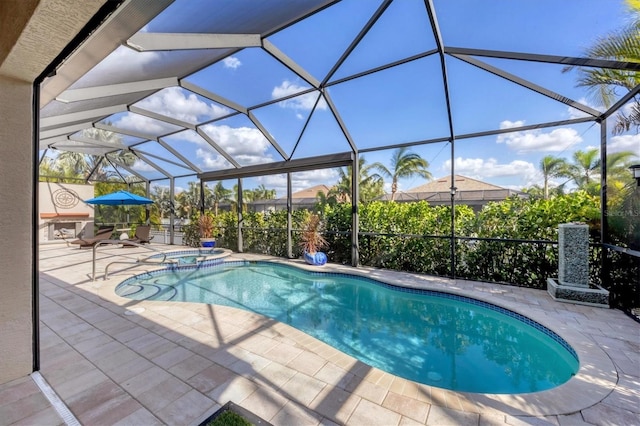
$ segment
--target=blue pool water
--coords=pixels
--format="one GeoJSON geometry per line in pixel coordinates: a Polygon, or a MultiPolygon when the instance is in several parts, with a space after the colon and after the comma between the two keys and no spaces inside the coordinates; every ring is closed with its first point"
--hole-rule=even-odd
{"type": "MultiPolygon", "coordinates": [[[[166,253],[164,254],[164,258],[177,260],[179,264],[197,264],[198,261],[204,260],[213,256],[218,256],[224,253],[225,249],[215,248],[202,248],[198,249],[194,249],[184,250],[166,253]]],[[[150,257],[151,258],[162,258],[163,254],[157,254],[150,257]]]]}
{"type": "Polygon", "coordinates": [[[204,268],[183,268],[146,274],[126,280],[116,288],[117,295],[138,300],[164,300],[196,302],[231,306],[259,313],[295,327],[370,365],[399,376],[422,383],[452,390],[483,393],[525,393],[546,390],[566,382],[578,371],[579,363],[574,351],[563,339],[544,327],[516,313],[479,301],[445,293],[396,287],[366,278],[343,274],[310,272],[290,266],[265,262],[227,262],[204,268]]]}

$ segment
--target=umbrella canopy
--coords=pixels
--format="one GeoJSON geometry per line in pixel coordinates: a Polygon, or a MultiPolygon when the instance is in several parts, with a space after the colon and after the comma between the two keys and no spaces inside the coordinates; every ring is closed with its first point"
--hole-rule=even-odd
{"type": "Polygon", "coordinates": [[[121,190],[113,193],[108,194],[93,198],[85,201],[85,202],[90,204],[111,205],[137,205],[152,204],[153,200],[128,192],[128,191],[121,190]]]}

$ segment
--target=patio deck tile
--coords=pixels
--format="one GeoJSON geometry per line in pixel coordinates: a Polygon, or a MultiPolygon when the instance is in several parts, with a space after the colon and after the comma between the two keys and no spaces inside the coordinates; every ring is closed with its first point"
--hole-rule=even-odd
{"type": "Polygon", "coordinates": [[[252,377],[258,375],[258,373],[268,366],[272,361],[261,356],[248,351],[246,354],[239,355],[236,361],[229,365],[229,369],[240,375],[247,377],[252,377]]]}
{"type": "Polygon", "coordinates": [[[59,426],[67,426],[63,420],[57,413],[53,407],[50,406],[42,410],[36,412],[13,423],[12,422],[12,426],[32,426],[36,425],[59,426]]]}
{"type": "Polygon", "coordinates": [[[481,414],[479,420],[479,426],[501,426],[505,424],[506,418],[505,414],[481,414]]]}
{"type": "Polygon", "coordinates": [[[347,390],[365,399],[369,400],[378,404],[382,404],[388,392],[388,388],[375,384],[371,383],[356,376],[353,377],[346,387],[347,390]]]}
{"type": "Polygon", "coordinates": [[[281,386],[281,393],[289,395],[290,399],[294,399],[298,402],[307,405],[316,398],[321,391],[326,387],[326,383],[322,381],[298,371],[297,373],[281,386]]]}
{"type": "Polygon", "coordinates": [[[196,420],[201,418],[208,413],[211,407],[215,404],[212,400],[196,390],[192,389],[165,407],[155,412],[157,417],[169,425],[184,425],[195,424],[196,420]]]}
{"type": "Polygon", "coordinates": [[[359,425],[381,424],[388,425],[394,425],[398,424],[401,418],[401,415],[394,411],[374,403],[365,399],[361,399],[355,408],[348,420],[348,424],[359,425]]]}
{"type": "Polygon", "coordinates": [[[189,351],[189,350],[175,344],[171,349],[153,358],[152,357],[152,361],[159,366],[163,368],[168,370],[175,365],[193,356],[193,352],[189,351]]]}
{"type": "Polygon", "coordinates": [[[387,408],[406,417],[411,418],[424,424],[427,418],[431,405],[393,392],[389,392],[381,405],[387,408]]]}
{"type": "Polygon", "coordinates": [[[445,425],[470,426],[475,426],[479,424],[479,414],[463,412],[439,406],[432,405],[430,409],[427,418],[426,425],[440,426],[445,425]]]}
{"type": "Polygon", "coordinates": [[[297,356],[287,363],[288,366],[296,370],[311,376],[315,375],[325,364],[328,361],[307,350],[303,350],[297,356]]]}
{"type": "MultiPolygon", "coordinates": [[[[105,266],[119,256],[134,260],[144,249],[122,249],[109,247],[98,251],[97,281],[91,281],[91,252],[54,244],[40,247],[41,373],[83,424],[144,425],[186,423],[196,424],[229,400],[256,408],[275,424],[388,424],[525,425],[636,424],[640,414],[640,325],[619,311],[555,302],[544,291],[365,268],[354,269],[341,265],[326,265],[325,269],[360,274],[410,286],[455,292],[482,299],[521,313],[561,334],[578,352],[582,366],[576,377],[558,388],[534,394],[508,395],[474,394],[455,392],[407,381],[364,364],[298,330],[258,314],[215,305],[126,300],[114,294],[114,286],[137,271],[153,269],[147,265],[127,265],[126,272],[114,267],[108,280],[101,279],[105,266]]],[[[61,420],[32,381],[30,377],[0,386],[0,425],[40,423],[59,425],[61,420]]],[[[233,258],[265,259],[260,255],[232,254],[233,258]]]]}
{"type": "Polygon", "coordinates": [[[27,416],[30,411],[35,413],[45,409],[50,405],[31,377],[27,376],[2,385],[0,385],[0,419],[9,424],[13,421],[17,421],[27,416]]]}
{"type": "Polygon", "coordinates": [[[593,407],[588,408],[581,411],[586,422],[597,425],[605,424],[610,425],[640,425],[640,416],[639,418],[637,411],[635,412],[610,405],[605,403],[601,403],[593,407]]]}
{"type": "MultiPolygon", "coordinates": [[[[356,407],[362,399],[358,396],[338,388],[328,385],[321,390],[314,400],[310,403],[310,407],[320,414],[339,424],[348,424],[348,420],[351,416],[356,407]]],[[[373,424],[371,421],[364,423],[353,423],[356,424],[373,424]]],[[[388,424],[386,423],[378,423],[381,424],[388,424]]]]}
{"type": "Polygon", "coordinates": [[[128,378],[121,382],[123,387],[128,393],[137,398],[138,397],[147,391],[153,388],[171,377],[171,375],[163,369],[153,365],[152,367],[142,372],[135,376],[128,378]]]}
{"type": "MultiPolygon", "coordinates": [[[[95,368],[83,374],[73,377],[69,377],[59,383],[50,380],[50,384],[54,387],[58,396],[64,400],[69,399],[81,393],[87,392],[90,389],[102,382],[103,382],[109,378],[101,371],[95,368]]],[[[47,373],[42,370],[43,375],[47,373]]]]}
{"type": "Polygon", "coordinates": [[[141,425],[150,426],[160,426],[164,423],[146,409],[141,407],[137,410],[123,418],[112,424],[112,426],[137,426],[141,425]]]}
{"type": "Polygon", "coordinates": [[[198,374],[185,381],[196,389],[203,393],[207,393],[226,382],[236,377],[235,373],[227,369],[216,364],[214,364],[203,370],[198,374]]]}
{"type": "Polygon", "coordinates": [[[136,355],[134,358],[120,364],[113,365],[113,367],[104,371],[110,378],[118,383],[122,383],[128,379],[137,375],[151,368],[155,364],[144,358],[136,355]]]}
{"type": "Polygon", "coordinates": [[[241,376],[234,375],[229,379],[205,394],[222,405],[227,402],[231,401],[239,405],[240,403],[257,389],[258,389],[258,385],[254,382],[241,376]]]}
{"type": "Polygon", "coordinates": [[[278,389],[293,377],[296,373],[296,371],[277,362],[272,362],[260,371],[260,374],[256,376],[256,381],[264,385],[273,389],[278,389]]]}
{"type": "Polygon", "coordinates": [[[198,374],[212,365],[211,361],[197,354],[192,354],[191,356],[179,362],[168,369],[170,373],[183,380],[186,380],[198,374]]]}
{"type": "Polygon", "coordinates": [[[156,413],[173,403],[192,389],[191,387],[172,375],[169,375],[169,377],[137,396],[137,399],[148,409],[152,412],[156,413]]]}
{"type": "Polygon", "coordinates": [[[288,399],[276,391],[268,388],[262,387],[258,388],[245,399],[241,403],[240,405],[254,414],[266,420],[271,422],[271,420],[289,401],[288,399]]]}
{"type": "Polygon", "coordinates": [[[286,425],[309,426],[316,426],[320,424],[321,418],[317,413],[302,407],[290,401],[289,401],[271,418],[270,422],[275,425],[286,425]]]}

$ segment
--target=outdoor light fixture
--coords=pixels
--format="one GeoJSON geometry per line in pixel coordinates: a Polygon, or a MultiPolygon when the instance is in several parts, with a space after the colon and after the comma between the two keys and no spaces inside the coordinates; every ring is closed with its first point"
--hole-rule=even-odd
{"type": "Polygon", "coordinates": [[[640,164],[634,164],[636,165],[632,165],[628,168],[631,170],[633,176],[636,180],[638,186],[640,186],[640,164]]]}
{"type": "MultiPolygon", "coordinates": [[[[452,186],[450,189],[450,193],[452,197],[455,196],[457,188],[458,187],[452,186]]],[[[640,167],[640,165],[636,166],[639,167],[640,167]]],[[[640,173],[639,171],[638,173],[640,173]]]]}

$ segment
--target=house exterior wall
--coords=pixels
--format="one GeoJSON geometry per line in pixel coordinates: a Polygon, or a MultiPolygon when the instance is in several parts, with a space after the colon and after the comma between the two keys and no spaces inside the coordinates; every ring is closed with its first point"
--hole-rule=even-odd
{"type": "Polygon", "coordinates": [[[31,125],[32,121],[31,105],[32,85],[28,82],[5,78],[0,74],[0,116],[2,120],[0,127],[0,198],[2,205],[0,212],[0,234],[2,238],[0,246],[0,290],[4,296],[0,298],[0,384],[31,373],[33,359],[32,282],[33,258],[32,249],[33,227],[33,211],[32,202],[34,195],[32,180],[33,149],[31,125]]]}
{"type": "Polygon", "coordinates": [[[34,297],[33,291],[35,266],[34,245],[37,224],[34,203],[36,189],[33,184],[35,151],[33,129],[33,82],[76,35],[107,0],[2,0],[0,4],[0,108],[0,207],[0,235],[2,239],[0,246],[0,304],[0,385],[29,374],[33,371],[34,361],[33,305],[34,297]]]}

